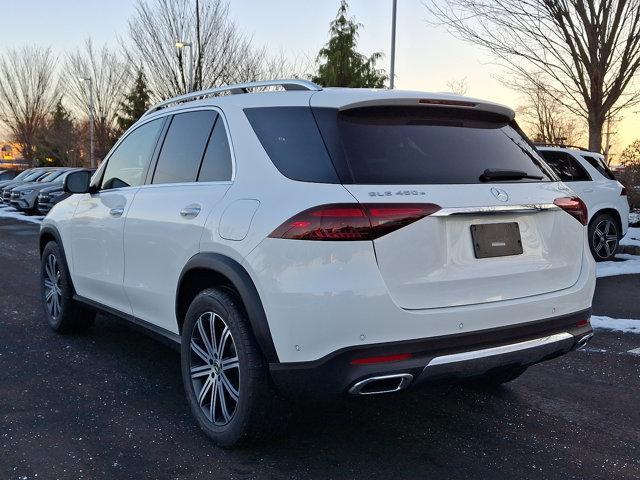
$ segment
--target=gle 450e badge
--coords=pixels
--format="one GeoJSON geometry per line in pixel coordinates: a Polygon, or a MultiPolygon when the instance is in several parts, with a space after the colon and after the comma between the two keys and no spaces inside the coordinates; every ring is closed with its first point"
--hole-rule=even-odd
{"type": "Polygon", "coordinates": [[[389,191],[377,191],[369,192],[369,196],[374,197],[400,196],[419,196],[426,195],[425,191],[411,190],[402,190],[397,192],[389,191]]]}

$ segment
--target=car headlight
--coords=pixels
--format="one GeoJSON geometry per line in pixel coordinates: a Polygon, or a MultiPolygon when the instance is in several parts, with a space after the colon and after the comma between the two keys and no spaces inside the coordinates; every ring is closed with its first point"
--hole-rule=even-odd
{"type": "Polygon", "coordinates": [[[34,190],[30,189],[32,190],[24,190],[20,192],[21,196],[25,196],[30,194],[33,193],[34,190]]]}
{"type": "Polygon", "coordinates": [[[66,192],[62,191],[57,191],[53,192],[50,192],[48,195],[51,197],[57,197],[62,195],[66,192]]]}

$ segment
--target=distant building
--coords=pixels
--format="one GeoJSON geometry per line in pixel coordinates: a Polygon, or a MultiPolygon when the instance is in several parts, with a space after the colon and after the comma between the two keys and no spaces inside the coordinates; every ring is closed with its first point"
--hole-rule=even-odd
{"type": "Polygon", "coordinates": [[[25,169],[29,163],[22,158],[20,144],[14,142],[4,141],[0,140],[0,168],[4,169],[6,168],[25,169]]]}

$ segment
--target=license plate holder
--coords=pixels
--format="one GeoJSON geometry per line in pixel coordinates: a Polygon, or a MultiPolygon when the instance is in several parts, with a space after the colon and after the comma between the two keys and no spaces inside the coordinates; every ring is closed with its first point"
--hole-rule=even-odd
{"type": "Polygon", "coordinates": [[[473,243],[475,257],[479,259],[506,256],[518,255],[523,253],[523,249],[518,222],[510,222],[508,223],[496,223],[471,225],[471,232],[473,243]]]}

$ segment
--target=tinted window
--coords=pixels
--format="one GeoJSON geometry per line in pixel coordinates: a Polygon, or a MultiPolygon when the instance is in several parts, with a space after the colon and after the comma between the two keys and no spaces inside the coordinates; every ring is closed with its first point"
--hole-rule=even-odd
{"type": "Polygon", "coordinates": [[[601,174],[606,178],[613,180],[615,180],[615,177],[613,173],[609,168],[604,162],[604,161],[599,158],[593,156],[583,155],[581,156],[593,167],[601,174]]]}
{"type": "Polygon", "coordinates": [[[565,152],[553,151],[542,151],[540,152],[549,166],[557,173],[561,180],[566,182],[577,181],[590,181],[591,179],[586,171],[573,156],[565,152]]]}
{"type": "Polygon", "coordinates": [[[38,179],[43,177],[48,174],[48,171],[38,170],[32,172],[21,180],[23,180],[26,182],[37,181],[38,179]]]}
{"type": "Polygon", "coordinates": [[[231,179],[232,171],[232,162],[227,135],[223,120],[218,116],[215,126],[208,143],[198,178],[198,181],[204,182],[211,181],[227,181],[231,179]]]}
{"type": "Polygon", "coordinates": [[[14,179],[16,176],[16,172],[14,171],[2,171],[4,172],[0,172],[0,180],[5,180],[14,179]]]}
{"type": "Polygon", "coordinates": [[[245,113],[263,147],[278,170],[287,177],[295,180],[325,183],[340,183],[317,127],[312,111],[307,107],[270,107],[245,109],[245,113]]]}
{"type": "Polygon", "coordinates": [[[211,110],[186,113],[175,115],[172,120],[160,152],[152,183],[156,184],[163,183],[194,182],[198,175],[198,170],[217,114],[211,110]]]}
{"type": "Polygon", "coordinates": [[[33,170],[25,170],[14,178],[14,180],[20,180],[24,179],[29,176],[33,174],[33,170]]]}
{"type": "MultiPolygon", "coordinates": [[[[481,176],[486,169],[517,170],[546,181],[550,180],[552,175],[519,130],[504,117],[491,113],[458,109],[421,107],[393,107],[360,108],[339,112],[333,109],[314,109],[319,126],[332,158],[343,178],[345,170],[337,165],[345,164],[350,178],[344,178],[344,183],[367,184],[466,184],[479,183],[481,176]]],[[[524,182],[541,181],[533,179],[516,180],[524,182]]]]}
{"type": "Polygon", "coordinates": [[[39,182],[45,183],[46,182],[50,182],[60,177],[60,176],[65,172],[60,170],[56,170],[47,174],[43,177],[39,179],[39,182]]]}
{"type": "Polygon", "coordinates": [[[130,133],[118,146],[108,159],[101,185],[101,189],[107,189],[141,185],[144,181],[144,173],[153,153],[164,119],[158,119],[140,126],[130,133]]]}

